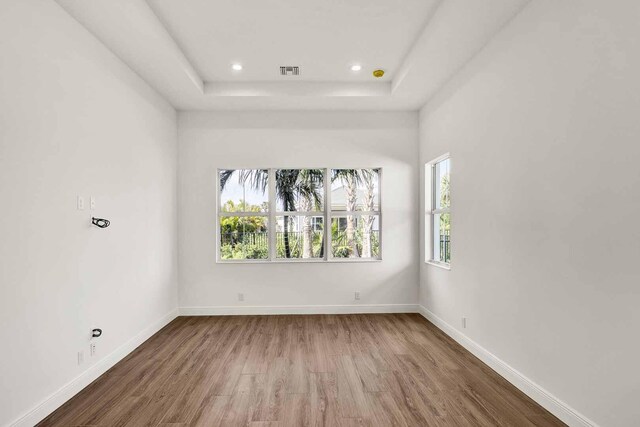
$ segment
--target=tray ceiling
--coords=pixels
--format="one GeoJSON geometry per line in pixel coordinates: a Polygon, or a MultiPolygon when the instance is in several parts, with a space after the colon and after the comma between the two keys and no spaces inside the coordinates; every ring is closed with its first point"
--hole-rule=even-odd
{"type": "Polygon", "coordinates": [[[301,110],[414,110],[423,106],[441,86],[478,52],[527,4],[529,0],[485,0],[478,2],[459,0],[328,0],[321,1],[271,0],[214,1],[210,0],[56,0],[59,4],[178,109],[183,110],[301,110]],[[300,66],[300,75],[282,76],[279,68],[284,65],[300,66]],[[371,75],[378,68],[385,69],[385,76],[378,80],[371,75]],[[355,63],[363,67],[358,73],[350,69],[355,63]],[[232,64],[242,64],[242,71],[232,70],[232,64]]]}

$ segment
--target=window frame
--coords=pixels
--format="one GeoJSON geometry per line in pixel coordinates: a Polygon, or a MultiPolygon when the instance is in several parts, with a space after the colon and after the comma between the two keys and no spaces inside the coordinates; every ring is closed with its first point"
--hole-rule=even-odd
{"type": "Polygon", "coordinates": [[[216,225],[215,229],[216,247],[216,263],[225,264],[254,264],[277,263],[369,263],[382,261],[383,245],[382,183],[383,167],[306,167],[300,166],[298,167],[259,167],[217,168],[215,173],[216,189],[216,225]],[[290,212],[276,211],[277,205],[275,171],[282,169],[319,169],[324,171],[324,205],[322,211],[294,211],[290,212]],[[264,259],[222,259],[221,252],[220,218],[225,217],[235,217],[245,216],[250,217],[257,216],[266,217],[269,243],[268,257],[264,259]],[[323,217],[324,229],[324,256],[320,258],[278,258],[276,240],[276,217],[283,216],[300,216],[323,217]],[[331,171],[335,169],[369,169],[378,171],[378,211],[331,211],[331,171]],[[222,212],[222,192],[220,184],[220,172],[227,170],[268,170],[268,189],[267,194],[268,212],[222,212]],[[378,256],[369,258],[342,258],[333,256],[331,221],[333,217],[350,216],[358,217],[372,215],[378,216],[379,231],[378,240],[378,256]]]}
{"type": "Polygon", "coordinates": [[[438,202],[436,199],[437,192],[436,171],[436,165],[446,160],[449,160],[449,181],[451,184],[451,158],[450,153],[446,153],[430,161],[425,164],[425,263],[427,264],[442,268],[447,270],[451,270],[451,259],[447,262],[441,261],[435,259],[435,241],[434,237],[436,233],[434,222],[435,215],[442,214],[449,214],[451,219],[451,202],[447,208],[438,208],[438,202]]]}

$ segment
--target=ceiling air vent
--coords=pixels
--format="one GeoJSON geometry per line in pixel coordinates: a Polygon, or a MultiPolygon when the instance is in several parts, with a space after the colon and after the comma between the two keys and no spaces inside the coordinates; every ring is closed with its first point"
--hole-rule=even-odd
{"type": "Polygon", "coordinates": [[[281,75],[286,76],[290,75],[295,76],[299,75],[299,67],[297,66],[280,66],[280,73],[281,75]]]}

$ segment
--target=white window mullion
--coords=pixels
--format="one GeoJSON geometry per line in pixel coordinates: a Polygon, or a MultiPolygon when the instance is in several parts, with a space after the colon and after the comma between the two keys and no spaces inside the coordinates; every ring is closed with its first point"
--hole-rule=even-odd
{"type": "Polygon", "coordinates": [[[268,188],[268,205],[269,213],[268,226],[269,248],[269,260],[272,261],[277,258],[276,233],[277,229],[276,218],[276,190],[275,169],[269,169],[268,188]]]}
{"type": "Polygon", "coordinates": [[[372,216],[380,215],[382,213],[379,211],[331,211],[332,216],[361,216],[365,215],[372,216]]]}
{"type": "Polygon", "coordinates": [[[293,211],[289,212],[279,211],[274,213],[277,216],[291,216],[295,215],[300,216],[310,216],[315,217],[324,215],[323,211],[293,211]]]}
{"type": "Polygon", "coordinates": [[[220,168],[216,172],[216,187],[217,213],[215,225],[215,235],[217,236],[216,253],[216,258],[219,263],[222,258],[222,238],[221,227],[222,207],[221,201],[222,199],[222,193],[220,179],[220,168]]]}
{"type": "Polygon", "coordinates": [[[429,170],[430,195],[429,206],[429,213],[428,217],[429,227],[429,240],[428,244],[429,250],[428,260],[434,260],[435,258],[434,235],[435,235],[434,224],[434,218],[433,211],[435,208],[435,202],[434,204],[436,188],[435,179],[435,164],[431,163],[429,170]]]}
{"type": "Polygon", "coordinates": [[[450,208],[445,208],[441,209],[434,209],[429,213],[434,215],[437,214],[443,214],[450,213],[450,208]]]}
{"type": "Polygon", "coordinates": [[[330,261],[332,258],[332,244],[331,221],[331,178],[330,174],[332,169],[325,169],[324,180],[325,193],[324,210],[324,227],[325,245],[324,249],[325,253],[325,260],[330,261]]]}
{"type": "Polygon", "coordinates": [[[225,217],[269,217],[269,214],[264,212],[219,212],[219,216],[220,218],[225,217]]]}

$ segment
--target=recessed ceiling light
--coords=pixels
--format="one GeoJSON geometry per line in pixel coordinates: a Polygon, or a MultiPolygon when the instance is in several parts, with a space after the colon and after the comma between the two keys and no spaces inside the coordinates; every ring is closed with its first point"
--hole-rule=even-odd
{"type": "Polygon", "coordinates": [[[244,68],[243,67],[241,64],[235,63],[233,64],[232,65],[232,69],[235,71],[240,71],[244,68]]]}
{"type": "Polygon", "coordinates": [[[357,64],[356,65],[352,65],[351,68],[352,71],[357,72],[355,71],[360,71],[362,68],[362,66],[357,64]]]}

